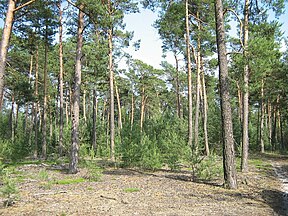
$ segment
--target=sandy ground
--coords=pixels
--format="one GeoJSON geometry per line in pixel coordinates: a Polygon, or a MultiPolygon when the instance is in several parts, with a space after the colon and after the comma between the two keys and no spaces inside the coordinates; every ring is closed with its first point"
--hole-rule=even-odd
{"type": "Polygon", "coordinates": [[[76,175],[66,174],[64,170],[56,169],[46,165],[23,165],[17,168],[17,176],[21,175],[22,179],[18,184],[20,199],[13,205],[7,208],[0,207],[0,215],[24,215],[31,216],[62,215],[101,215],[105,216],[154,215],[172,216],[203,215],[249,215],[253,216],[280,215],[288,215],[285,193],[282,180],[275,173],[275,169],[285,175],[287,174],[288,160],[284,158],[271,157],[266,160],[274,164],[274,168],[251,166],[248,174],[238,176],[239,190],[223,190],[221,178],[208,181],[199,181],[193,182],[189,171],[172,172],[167,170],[161,170],[154,172],[146,172],[133,169],[115,169],[109,168],[105,169],[99,182],[86,181],[72,184],[56,184],[57,179],[78,179],[87,175],[87,171],[82,170],[76,175]],[[41,179],[41,172],[47,173],[47,179],[41,179]]]}

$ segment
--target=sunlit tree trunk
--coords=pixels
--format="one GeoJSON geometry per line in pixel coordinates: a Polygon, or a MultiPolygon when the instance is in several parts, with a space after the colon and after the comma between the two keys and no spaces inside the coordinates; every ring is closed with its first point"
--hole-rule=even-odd
{"type": "Polygon", "coordinates": [[[121,106],[119,93],[118,88],[118,87],[115,83],[115,91],[117,100],[118,112],[118,126],[121,131],[122,128],[122,117],[121,106]]]}
{"type": "Polygon", "coordinates": [[[43,110],[42,129],[42,136],[43,134],[42,141],[42,158],[45,159],[47,158],[47,110],[48,92],[47,80],[48,72],[48,27],[47,25],[45,31],[46,31],[45,36],[45,46],[44,69],[44,93],[43,110]]]}
{"type": "Polygon", "coordinates": [[[8,3],[8,8],[4,25],[1,43],[0,48],[0,110],[2,110],[2,106],[4,89],[4,82],[5,70],[7,55],[9,44],[10,37],[12,30],[14,16],[14,12],[16,5],[17,0],[9,0],[8,3]]]}
{"type": "Polygon", "coordinates": [[[92,146],[95,153],[97,153],[97,126],[96,128],[97,124],[97,94],[96,89],[93,89],[93,123],[92,140],[92,146]]]}
{"type": "Polygon", "coordinates": [[[203,61],[201,56],[201,79],[203,99],[203,125],[204,135],[204,139],[206,154],[208,157],[210,154],[209,142],[208,135],[207,121],[208,119],[208,108],[207,95],[206,90],[205,75],[203,67],[203,61]]]}
{"type": "Polygon", "coordinates": [[[84,89],[83,92],[83,97],[82,95],[83,103],[83,116],[84,121],[85,125],[87,121],[86,110],[86,89],[84,89]]]}
{"type": "Polygon", "coordinates": [[[261,93],[261,108],[260,125],[260,141],[261,153],[264,153],[265,152],[264,135],[264,115],[265,111],[264,96],[264,81],[262,78],[261,93]]]}
{"type": "Polygon", "coordinates": [[[35,92],[36,102],[34,102],[34,129],[35,135],[34,148],[33,155],[35,159],[38,157],[38,114],[39,110],[38,97],[38,86],[39,78],[38,80],[39,72],[39,53],[38,46],[36,46],[35,64],[35,87],[34,85],[35,92]]]}
{"type": "Polygon", "coordinates": [[[245,0],[244,17],[244,38],[243,42],[244,48],[244,53],[243,51],[245,61],[244,70],[244,83],[243,104],[243,112],[242,133],[242,150],[241,167],[241,171],[243,172],[247,172],[248,170],[248,161],[249,141],[249,90],[249,68],[247,56],[248,44],[248,37],[249,31],[248,33],[249,23],[249,16],[250,4],[250,0],[245,0]]]}
{"type": "Polygon", "coordinates": [[[222,131],[223,139],[223,156],[224,176],[225,186],[230,189],[236,189],[237,187],[236,169],[235,162],[234,139],[233,134],[232,117],[230,101],[229,86],[228,65],[227,60],[225,38],[225,33],[223,9],[222,0],[215,0],[215,9],[216,27],[217,45],[218,51],[219,71],[220,85],[221,107],[222,123],[223,133],[222,131]]]}
{"type": "MultiPolygon", "coordinates": [[[[24,130],[26,134],[28,132],[27,129],[29,128],[28,121],[29,123],[28,117],[29,119],[29,111],[30,103],[28,102],[26,102],[25,120],[24,130]]],[[[34,56],[32,54],[30,57],[30,63],[29,74],[28,81],[29,79],[29,84],[31,84],[31,78],[33,67],[33,62],[34,64],[33,60],[34,56]]],[[[29,133],[30,135],[30,130],[29,133]]]]}
{"type": "Polygon", "coordinates": [[[179,77],[179,61],[177,57],[176,53],[174,53],[174,57],[176,65],[176,78],[175,82],[176,90],[176,101],[177,111],[177,115],[180,119],[181,117],[181,101],[180,90],[179,86],[180,88],[179,77]]]}
{"type": "Polygon", "coordinates": [[[58,4],[59,12],[59,88],[60,104],[59,129],[59,155],[62,156],[63,154],[63,129],[64,123],[63,108],[64,104],[63,91],[63,31],[62,20],[63,12],[61,8],[61,6],[62,0],[59,0],[58,4]]]}
{"type": "Polygon", "coordinates": [[[134,94],[132,90],[131,95],[131,118],[130,122],[131,126],[131,130],[132,130],[134,122],[134,94]]]}
{"type": "MultiPolygon", "coordinates": [[[[82,51],[83,41],[84,19],[84,14],[81,9],[79,10],[78,19],[77,41],[76,57],[75,70],[74,81],[73,96],[73,100],[72,129],[72,142],[70,154],[69,173],[73,173],[71,174],[77,173],[79,156],[79,118],[80,102],[80,98],[81,76],[81,65],[82,51]]],[[[84,8],[81,4],[80,8],[84,8]]]]}
{"type": "Polygon", "coordinates": [[[190,36],[189,17],[189,5],[188,0],[185,0],[185,18],[186,38],[186,47],[187,63],[187,67],[188,73],[187,71],[188,85],[188,144],[191,148],[192,146],[193,132],[193,128],[192,109],[192,79],[191,62],[191,58],[190,53],[191,55],[190,46],[190,36]]]}

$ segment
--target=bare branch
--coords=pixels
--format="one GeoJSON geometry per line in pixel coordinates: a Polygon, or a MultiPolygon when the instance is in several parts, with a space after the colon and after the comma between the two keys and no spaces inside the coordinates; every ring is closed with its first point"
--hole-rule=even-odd
{"type": "Polygon", "coordinates": [[[242,40],[243,30],[242,31],[243,27],[243,24],[241,19],[238,15],[234,10],[230,8],[226,8],[224,11],[224,16],[226,12],[229,11],[233,13],[236,17],[238,20],[240,24],[240,31],[239,40],[242,48],[244,48],[244,45],[242,40]]]}
{"type": "Polygon", "coordinates": [[[14,9],[14,13],[15,12],[18,10],[22,9],[22,8],[27,6],[31,4],[37,0],[31,0],[27,2],[14,9]]]}

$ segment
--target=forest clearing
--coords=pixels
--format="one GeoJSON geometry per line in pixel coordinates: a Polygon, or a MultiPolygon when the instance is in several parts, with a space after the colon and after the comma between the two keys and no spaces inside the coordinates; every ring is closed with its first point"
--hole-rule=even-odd
{"type": "Polygon", "coordinates": [[[8,215],[160,215],[288,215],[288,84],[288,53],[287,0],[243,0],[239,1],[219,0],[0,0],[0,198],[0,215],[8,215]],[[156,31],[161,54],[157,53],[150,36],[156,31]],[[139,50],[147,59],[158,59],[158,65],[148,64],[141,55],[134,57],[139,50]],[[150,35],[148,28],[143,31],[142,24],[148,24],[155,31],[150,35]],[[133,30],[126,28],[126,21],[135,25],[133,30]]]}
{"type": "Polygon", "coordinates": [[[37,163],[32,161],[18,164],[13,172],[13,177],[19,190],[18,197],[13,205],[7,208],[1,206],[0,215],[25,215],[29,216],[44,215],[62,216],[69,215],[101,215],[106,216],[111,215],[168,215],[182,216],[191,215],[251,215],[255,216],[288,215],[287,201],[280,181],[271,164],[278,164],[278,169],[285,169],[287,185],[288,167],[287,157],[282,157],[275,155],[262,155],[264,156],[251,159],[251,171],[244,176],[239,174],[238,179],[239,188],[235,190],[228,190],[223,188],[219,160],[210,168],[212,173],[211,179],[193,179],[192,170],[184,169],[175,172],[168,169],[157,170],[153,172],[136,169],[129,169],[108,167],[109,163],[98,161],[103,166],[102,174],[96,181],[92,181],[87,178],[88,171],[83,167],[76,175],[67,174],[67,166],[56,165],[55,162],[46,164],[45,162],[38,161],[37,163]]]}

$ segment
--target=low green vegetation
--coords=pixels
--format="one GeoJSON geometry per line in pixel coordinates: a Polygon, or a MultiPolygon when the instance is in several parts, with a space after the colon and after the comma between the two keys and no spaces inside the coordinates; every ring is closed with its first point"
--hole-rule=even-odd
{"type": "Polygon", "coordinates": [[[123,191],[127,193],[139,192],[141,190],[138,188],[125,188],[123,191]]]}
{"type": "Polygon", "coordinates": [[[53,181],[54,184],[65,185],[72,184],[76,184],[81,183],[87,181],[83,178],[77,178],[73,179],[62,179],[53,181]]]}

